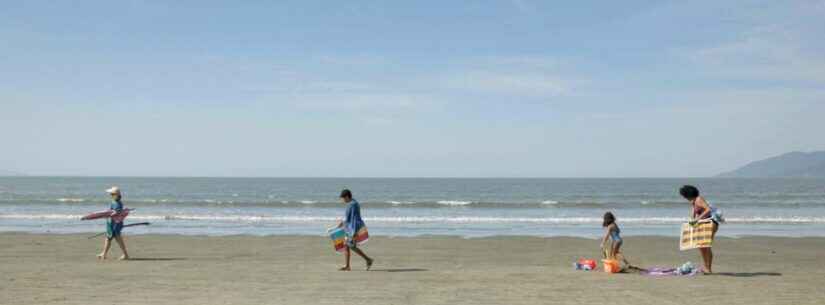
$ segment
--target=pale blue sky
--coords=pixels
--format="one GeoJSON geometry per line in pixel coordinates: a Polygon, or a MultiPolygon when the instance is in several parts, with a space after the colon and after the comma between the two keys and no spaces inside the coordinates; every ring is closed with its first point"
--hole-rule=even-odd
{"type": "Polygon", "coordinates": [[[3,3],[0,14],[0,169],[43,175],[268,176],[636,177],[641,176],[705,176],[732,169],[747,162],[795,150],[825,150],[825,1],[520,1],[411,1],[405,5],[394,1],[24,1],[3,3]]]}

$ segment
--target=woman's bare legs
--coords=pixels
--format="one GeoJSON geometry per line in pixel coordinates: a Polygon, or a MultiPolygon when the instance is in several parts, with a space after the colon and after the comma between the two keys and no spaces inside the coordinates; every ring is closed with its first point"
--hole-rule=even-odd
{"type": "Polygon", "coordinates": [[[104,239],[104,244],[103,251],[96,257],[99,259],[101,259],[105,260],[106,259],[111,246],[111,239],[109,239],[108,237],[104,239]]]}
{"type": "MultiPolygon", "coordinates": [[[[700,252],[701,252],[704,263],[705,271],[706,274],[711,274],[712,272],[713,255],[712,248],[700,248],[700,252]]],[[[715,235],[718,230],[718,224],[714,223],[713,228],[712,236],[712,240],[715,240],[715,235]]]]}
{"type": "Polygon", "coordinates": [[[121,235],[117,235],[115,238],[123,254],[122,255],[120,258],[120,260],[128,260],[129,258],[128,251],[127,251],[125,242],[122,236],[121,235]]]}
{"type": "Polygon", "coordinates": [[[703,261],[704,269],[704,273],[711,273],[712,271],[711,266],[712,257],[712,253],[710,248],[699,248],[703,261]]]}

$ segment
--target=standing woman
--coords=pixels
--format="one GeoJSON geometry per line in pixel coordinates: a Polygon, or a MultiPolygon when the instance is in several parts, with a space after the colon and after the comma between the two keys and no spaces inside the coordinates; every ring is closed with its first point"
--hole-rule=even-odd
{"type": "Polygon", "coordinates": [[[119,260],[128,260],[129,256],[127,251],[125,242],[121,234],[121,230],[123,229],[123,220],[128,214],[128,210],[124,209],[122,201],[122,193],[118,187],[112,187],[106,191],[112,198],[112,202],[110,206],[111,215],[107,220],[107,231],[106,238],[104,242],[104,248],[102,253],[98,255],[98,259],[106,259],[111,246],[112,239],[115,239],[123,253],[119,260]]]}
{"type": "MultiPolygon", "coordinates": [[[[711,238],[714,239],[719,225],[719,219],[710,205],[700,194],[699,190],[695,186],[689,185],[685,185],[680,190],[680,195],[691,203],[691,214],[692,216],[691,223],[695,223],[699,221],[709,219],[713,224],[713,229],[711,238]]],[[[713,253],[711,248],[699,248],[701,254],[704,262],[704,274],[712,274],[713,253]]]]}

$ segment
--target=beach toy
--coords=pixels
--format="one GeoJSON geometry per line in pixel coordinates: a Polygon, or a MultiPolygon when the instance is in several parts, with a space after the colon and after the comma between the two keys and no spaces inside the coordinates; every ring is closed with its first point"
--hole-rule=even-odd
{"type": "Polygon", "coordinates": [[[609,273],[611,274],[620,272],[621,268],[619,261],[614,259],[605,259],[603,260],[602,260],[604,272],[609,273]]]}
{"type": "Polygon", "coordinates": [[[575,270],[590,271],[594,269],[589,265],[586,265],[576,262],[573,263],[575,270]]]}
{"type": "Polygon", "coordinates": [[[584,258],[577,260],[579,261],[575,263],[577,267],[575,268],[578,270],[583,270],[587,271],[594,270],[596,269],[597,265],[596,261],[591,259],[585,259],[584,258]]]}
{"type": "Polygon", "coordinates": [[[680,274],[683,275],[687,275],[693,273],[696,268],[695,267],[692,262],[687,262],[675,270],[680,274]]]}
{"type": "Polygon", "coordinates": [[[345,251],[346,245],[345,246],[346,239],[346,235],[345,231],[341,228],[332,228],[328,229],[328,233],[332,242],[335,251],[340,253],[345,251]]]}
{"type": "Polygon", "coordinates": [[[357,245],[361,245],[367,242],[369,238],[369,234],[366,226],[362,226],[354,235],[353,239],[357,245]]]}

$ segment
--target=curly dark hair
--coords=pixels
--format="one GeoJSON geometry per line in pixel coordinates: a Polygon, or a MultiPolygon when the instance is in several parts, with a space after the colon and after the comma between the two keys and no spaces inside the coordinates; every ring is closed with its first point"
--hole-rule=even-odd
{"type": "Polygon", "coordinates": [[[690,185],[686,185],[679,189],[679,191],[680,195],[684,197],[685,199],[689,200],[693,200],[700,196],[700,193],[697,187],[690,185]]]}
{"type": "Polygon", "coordinates": [[[606,227],[610,225],[615,223],[615,217],[611,212],[607,212],[604,214],[603,221],[603,227],[606,227]]]}

